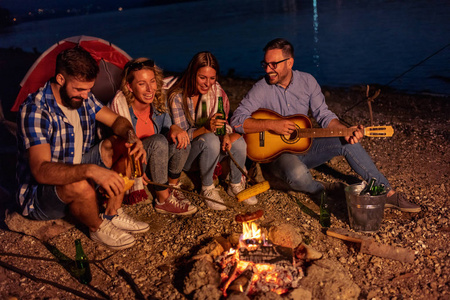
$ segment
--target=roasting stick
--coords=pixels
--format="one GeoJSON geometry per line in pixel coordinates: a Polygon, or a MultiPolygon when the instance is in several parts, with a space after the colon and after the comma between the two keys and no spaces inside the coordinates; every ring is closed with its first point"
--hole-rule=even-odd
{"type": "Polygon", "coordinates": [[[237,200],[240,202],[257,195],[266,191],[271,188],[268,181],[264,181],[259,183],[248,175],[243,169],[236,161],[230,151],[231,150],[227,150],[227,152],[233,162],[236,166],[247,179],[254,184],[253,186],[242,191],[236,195],[237,200]]]}

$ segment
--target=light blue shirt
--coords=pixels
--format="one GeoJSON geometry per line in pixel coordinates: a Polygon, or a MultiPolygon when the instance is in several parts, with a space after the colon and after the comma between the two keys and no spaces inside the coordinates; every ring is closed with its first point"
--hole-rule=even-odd
{"type": "Polygon", "coordinates": [[[247,94],[234,112],[231,121],[231,125],[238,133],[244,133],[243,124],[246,119],[251,117],[251,114],[257,110],[263,108],[271,110],[283,116],[288,116],[296,114],[302,114],[307,115],[310,110],[311,115],[321,127],[326,128],[332,119],[339,119],[333,112],[329,110],[325,102],[325,98],[318,83],[313,76],[307,73],[293,70],[293,75],[290,83],[286,89],[280,85],[270,84],[264,78],[258,81],[247,94]]]}

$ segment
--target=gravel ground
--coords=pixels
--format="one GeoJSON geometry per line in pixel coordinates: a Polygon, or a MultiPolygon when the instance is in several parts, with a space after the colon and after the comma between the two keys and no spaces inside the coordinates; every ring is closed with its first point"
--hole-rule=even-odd
{"type": "MultiPolygon", "coordinates": [[[[112,251],[91,241],[86,235],[86,229],[81,226],[74,227],[51,239],[45,244],[33,237],[10,231],[4,223],[0,230],[0,261],[18,269],[0,267],[0,298],[5,299],[73,299],[79,296],[119,299],[191,299],[183,294],[183,281],[191,266],[191,257],[217,236],[225,236],[241,231],[240,224],[234,221],[235,215],[250,210],[263,209],[266,215],[259,221],[262,226],[287,223],[299,229],[305,241],[323,254],[323,258],[341,266],[361,290],[359,299],[450,299],[449,273],[450,265],[448,241],[450,237],[448,188],[450,155],[447,150],[450,142],[448,114],[450,99],[428,95],[407,95],[384,90],[373,104],[374,124],[394,126],[395,134],[389,139],[365,138],[362,143],[377,165],[397,190],[406,193],[410,201],[420,204],[422,211],[414,215],[386,208],[380,231],[370,234],[377,242],[413,250],[416,254],[414,262],[410,264],[360,253],[355,245],[325,235],[317,219],[318,207],[307,195],[271,189],[259,195],[259,204],[250,208],[224,195],[234,207],[224,211],[212,211],[198,198],[191,199],[200,209],[191,218],[157,214],[149,203],[141,203],[123,208],[134,217],[151,224],[151,231],[136,236],[137,242],[133,248],[121,251],[112,251]],[[81,238],[87,257],[101,261],[91,265],[93,279],[90,286],[79,284],[60,263],[53,261],[55,257],[50,250],[55,248],[71,259],[75,254],[74,241],[81,238]],[[126,281],[121,270],[125,270],[136,284],[136,289],[126,281]],[[17,258],[4,253],[21,254],[17,258]],[[77,296],[73,290],[83,293],[77,296]]],[[[365,101],[343,115],[344,111],[360,100],[365,99],[365,87],[355,87],[348,89],[331,89],[324,87],[329,107],[350,124],[370,125],[368,107],[365,101]]],[[[361,180],[341,157],[337,157],[311,172],[318,180],[351,184],[361,180]]],[[[232,101],[232,111],[254,81],[223,78],[221,82],[232,101]]],[[[349,221],[344,197],[332,197],[332,227],[349,229],[349,221]]],[[[2,207],[8,206],[3,197],[2,207]]],[[[322,298],[313,293],[314,300],[322,298]]]]}

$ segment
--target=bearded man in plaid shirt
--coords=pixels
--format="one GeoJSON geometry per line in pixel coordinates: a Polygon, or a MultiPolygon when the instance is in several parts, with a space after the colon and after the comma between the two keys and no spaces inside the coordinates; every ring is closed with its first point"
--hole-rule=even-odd
{"type": "Polygon", "coordinates": [[[117,148],[123,150],[122,160],[130,153],[141,159],[145,159],[146,153],[139,139],[132,145],[127,143],[130,134],[135,135],[133,128],[129,121],[113,112],[96,99],[91,91],[99,70],[97,63],[86,50],[78,47],[63,51],[57,56],[55,76],[34,94],[30,94],[20,108],[18,122],[18,145],[19,151],[17,169],[18,190],[17,199],[23,215],[31,219],[44,220],[58,219],[70,214],[89,228],[91,239],[114,249],[125,249],[135,244],[135,239],[130,233],[143,232],[149,229],[149,224],[134,220],[123,212],[121,207],[124,194],[124,180],[119,174],[111,169],[118,160],[117,148]],[[112,129],[114,136],[95,145],[95,130],[96,122],[100,122],[112,129]],[[99,214],[98,198],[98,189],[108,196],[105,212],[99,214]]]}

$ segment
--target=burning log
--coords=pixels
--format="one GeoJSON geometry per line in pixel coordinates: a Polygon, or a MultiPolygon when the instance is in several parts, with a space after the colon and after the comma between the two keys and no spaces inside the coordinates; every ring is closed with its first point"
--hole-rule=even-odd
{"type": "Polygon", "coordinates": [[[292,264],[292,251],[290,252],[290,256],[284,254],[277,250],[277,248],[272,246],[261,246],[254,250],[248,250],[247,248],[243,248],[239,249],[239,256],[241,260],[261,264],[268,264],[287,265],[292,264]]]}
{"type": "Polygon", "coordinates": [[[241,294],[247,295],[250,285],[251,282],[255,272],[253,270],[252,266],[248,266],[229,286],[224,294],[225,296],[236,293],[239,294],[243,293],[241,294]]]}

